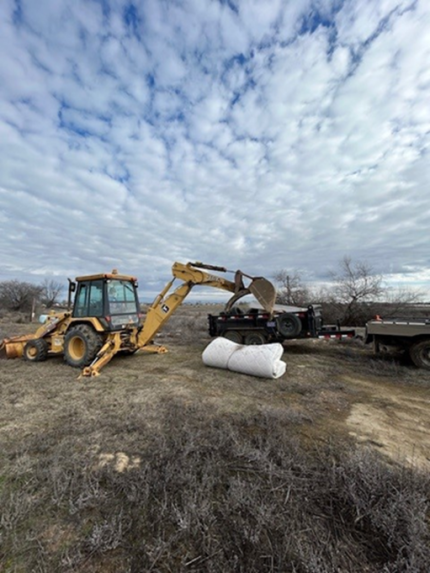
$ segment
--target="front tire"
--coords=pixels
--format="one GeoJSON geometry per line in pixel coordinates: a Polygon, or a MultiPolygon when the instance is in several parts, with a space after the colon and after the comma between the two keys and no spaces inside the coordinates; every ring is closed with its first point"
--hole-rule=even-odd
{"type": "Polygon", "coordinates": [[[419,368],[430,370],[430,339],[415,343],[412,345],[409,351],[410,356],[414,364],[419,368]]]}
{"type": "Polygon", "coordinates": [[[47,359],[48,351],[48,344],[45,339],[39,338],[41,339],[34,339],[27,342],[24,348],[23,355],[25,360],[32,362],[38,362],[43,361],[47,359]]]}
{"type": "Polygon", "coordinates": [[[89,325],[81,324],[70,329],[65,336],[64,343],[64,359],[70,366],[78,368],[83,368],[92,362],[102,346],[103,343],[101,335],[99,334],[89,325]]]}

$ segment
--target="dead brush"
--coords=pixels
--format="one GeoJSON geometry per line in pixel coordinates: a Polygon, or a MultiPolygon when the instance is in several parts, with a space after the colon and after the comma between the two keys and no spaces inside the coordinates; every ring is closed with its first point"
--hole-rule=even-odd
{"type": "MultiPolygon", "coordinates": [[[[252,414],[220,414],[210,408],[167,399],[160,406],[158,430],[146,425],[136,412],[130,414],[134,434],[126,436],[129,457],[139,457],[140,463],[125,471],[118,471],[113,464],[97,465],[97,455],[82,444],[78,450],[73,446],[73,438],[63,434],[60,443],[54,441],[58,428],[51,428],[42,448],[34,455],[36,438],[28,437],[20,449],[32,455],[33,465],[27,479],[16,480],[13,463],[8,465],[0,493],[3,520],[0,565],[5,570],[50,571],[180,572],[192,571],[222,573],[227,571],[249,573],[280,572],[424,573],[430,561],[429,501],[430,479],[428,475],[384,463],[376,454],[335,443],[319,448],[305,447],[299,438],[291,436],[295,421],[279,409],[252,414]],[[55,544],[47,533],[49,527],[67,533],[55,544]],[[17,492],[23,503],[15,504],[17,492]]],[[[115,426],[115,437],[121,443],[121,427],[115,426]]]]}
{"type": "Polygon", "coordinates": [[[286,353],[306,353],[316,358],[321,357],[325,364],[329,365],[334,376],[347,367],[351,370],[365,376],[379,377],[403,384],[410,384],[428,387],[429,383],[429,375],[428,371],[416,368],[413,364],[407,352],[388,348],[375,355],[370,346],[357,339],[341,341],[319,341],[315,344],[311,345],[304,343],[290,348],[286,346],[286,353]]]}

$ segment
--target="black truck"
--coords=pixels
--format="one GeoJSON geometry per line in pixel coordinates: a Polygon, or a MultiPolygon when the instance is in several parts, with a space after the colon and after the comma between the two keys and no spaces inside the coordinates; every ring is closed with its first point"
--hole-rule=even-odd
{"type": "Polygon", "coordinates": [[[282,342],[286,340],[310,338],[351,338],[355,336],[355,330],[342,330],[339,325],[331,326],[324,326],[320,305],[310,305],[305,308],[275,305],[273,313],[270,314],[260,308],[243,309],[239,307],[234,307],[228,312],[222,312],[216,315],[208,314],[210,336],[215,337],[221,336],[241,344],[249,345],[276,342],[282,342]]]}

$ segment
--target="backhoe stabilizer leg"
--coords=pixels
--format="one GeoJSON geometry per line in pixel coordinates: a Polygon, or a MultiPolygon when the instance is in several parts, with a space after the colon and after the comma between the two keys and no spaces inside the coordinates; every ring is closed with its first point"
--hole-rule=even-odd
{"type": "Polygon", "coordinates": [[[148,344],[139,348],[139,352],[144,352],[161,354],[166,353],[169,351],[166,347],[159,345],[152,344],[148,344]]]}
{"type": "Polygon", "coordinates": [[[95,377],[100,375],[100,371],[104,366],[110,362],[113,357],[117,354],[120,349],[121,345],[121,339],[119,334],[115,334],[115,336],[107,341],[102,347],[91,364],[83,369],[81,373],[78,378],[79,380],[83,377],[95,377]]]}

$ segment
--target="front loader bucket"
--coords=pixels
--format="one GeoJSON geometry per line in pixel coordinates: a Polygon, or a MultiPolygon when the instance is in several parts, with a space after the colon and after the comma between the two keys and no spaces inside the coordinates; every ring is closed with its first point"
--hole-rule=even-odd
{"type": "Polygon", "coordinates": [[[31,339],[34,339],[34,335],[25,335],[23,336],[19,336],[8,339],[6,337],[0,344],[0,358],[4,359],[5,358],[9,359],[12,358],[19,358],[23,356],[24,348],[27,341],[31,339]]]}
{"type": "Polygon", "coordinates": [[[268,280],[262,277],[258,277],[253,279],[251,283],[248,287],[250,291],[262,306],[267,312],[272,313],[276,298],[276,290],[273,284],[268,280]]]}

